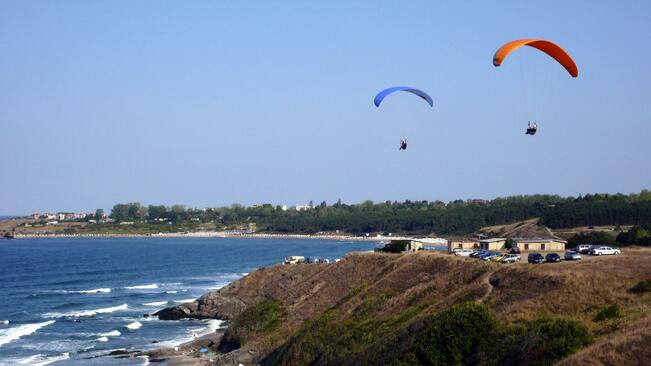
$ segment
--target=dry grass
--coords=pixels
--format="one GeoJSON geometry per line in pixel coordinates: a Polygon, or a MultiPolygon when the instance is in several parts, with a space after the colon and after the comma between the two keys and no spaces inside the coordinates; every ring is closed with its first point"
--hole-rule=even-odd
{"type": "Polygon", "coordinates": [[[479,230],[480,233],[488,233],[492,236],[505,237],[550,237],[554,238],[557,235],[544,226],[538,224],[539,219],[537,218],[527,220],[510,224],[488,226],[484,227],[479,230]]]}
{"type": "Polygon", "coordinates": [[[545,317],[577,319],[591,329],[598,343],[608,339],[612,339],[612,353],[627,355],[628,349],[637,350],[650,337],[642,337],[650,326],[638,326],[642,320],[651,325],[651,294],[634,294],[628,290],[642,280],[651,279],[651,249],[632,249],[619,256],[587,257],[580,261],[538,265],[522,263],[506,265],[430,252],[399,255],[372,253],[350,254],[336,264],[276,266],[252,273],[235,284],[220,291],[237,298],[252,306],[266,299],[279,299],[287,310],[287,318],[275,333],[264,337],[254,337],[244,345],[244,350],[254,350],[262,357],[286,341],[306,320],[318,318],[329,309],[341,320],[357,316],[363,311],[378,322],[417,309],[404,326],[429,313],[435,313],[465,301],[482,301],[505,323],[531,320],[545,317]],[[601,322],[593,322],[595,315],[605,307],[616,303],[621,309],[622,317],[601,322]]]}
{"type": "Polygon", "coordinates": [[[567,366],[590,365],[610,365],[645,366],[650,364],[651,360],[651,316],[647,316],[646,318],[637,320],[628,324],[628,325],[613,333],[603,337],[598,341],[559,363],[559,365],[567,366]]]}

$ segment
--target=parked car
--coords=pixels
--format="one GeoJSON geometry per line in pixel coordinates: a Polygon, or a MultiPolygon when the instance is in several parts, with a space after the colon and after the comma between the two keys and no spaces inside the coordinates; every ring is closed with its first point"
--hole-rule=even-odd
{"type": "Polygon", "coordinates": [[[510,250],[510,254],[520,254],[521,252],[519,248],[517,247],[512,247],[510,250]]]}
{"type": "Polygon", "coordinates": [[[480,250],[471,254],[470,257],[475,258],[480,257],[478,256],[484,255],[490,252],[486,250],[480,250]]]}
{"type": "Polygon", "coordinates": [[[500,262],[502,258],[506,256],[508,254],[497,253],[498,255],[491,257],[490,260],[496,262],[500,262]]]}
{"type": "Polygon", "coordinates": [[[592,255],[599,255],[597,256],[604,255],[618,255],[622,253],[619,249],[606,246],[601,246],[591,250],[590,253],[592,255]]]}
{"type": "Polygon", "coordinates": [[[511,253],[513,254],[508,254],[502,257],[500,261],[502,263],[513,263],[518,262],[521,260],[521,256],[519,254],[515,254],[511,253]]]}
{"type": "Polygon", "coordinates": [[[490,251],[486,251],[480,254],[475,257],[477,259],[484,259],[484,258],[493,254],[494,253],[490,251]]]}
{"type": "Polygon", "coordinates": [[[481,259],[485,261],[489,261],[494,258],[502,255],[499,253],[492,252],[487,255],[481,257],[481,259]]]}
{"type": "Polygon", "coordinates": [[[458,249],[460,250],[456,250],[454,253],[455,256],[469,256],[474,253],[474,251],[470,249],[458,249]]]}
{"type": "Polygon", "coordinates": [[[545,258],[539,253],[530,253],[528,257],[528,262],[534,264],[544,263],[545,262],[545,258]]]}
{"type": "Polygon", "coordinates": [[[561,261],[561,258],[559,254],[555,253],[550,253],[545,256],[545,262],[552,262],[552,263],[561,261]]]}
{"type": "Polygon", "coordinates": [[[575,251],[581,254],[588,254],[591,248],[591,245],[589,244],[579,244],[575,249],[575,251]]]}
{"type": "Polygon", "coordinates": [[[581,259],[581,255],[577,252],[575,251],[569,250],[567,251],[566,251],[564,256],[565,260],[579,260],[581,259]]]}

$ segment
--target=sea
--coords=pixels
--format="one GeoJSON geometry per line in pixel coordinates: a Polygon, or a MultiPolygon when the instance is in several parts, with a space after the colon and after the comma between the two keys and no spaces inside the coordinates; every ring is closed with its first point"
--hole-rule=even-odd
{"type": "Polygon", "coordinates": [[[147,350],[175,346],[192,340],[194,336],[212,332],[226,325],[219,320],[196,320],[162,321],[154,317],[143,317],[160,309],[192,301],[207,292],[218,289],[261,267],[267,267],[281,262],[285,256],[292,255],[337,259],[350,252],[372,250],[377,244],[372,242],[305,239],[210,238],[144,238],[52,238],[0,240],[0,365],[146,365],[148,360],[121,359],[105,355],[116,350],[147,350]]]}

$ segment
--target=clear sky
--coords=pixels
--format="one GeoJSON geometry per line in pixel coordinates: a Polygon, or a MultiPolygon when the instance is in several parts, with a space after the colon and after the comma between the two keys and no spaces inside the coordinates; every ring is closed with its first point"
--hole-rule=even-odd
{"type": "Polygon", "coordinates": [[[539,193],[570,195],[592,192],[635,192],[651,186],[651,1],[644,1],[234,1],[6,1],[0,1],[0,214],[25,214],[38,211],[110,209],[114,203],[136,201],[146,204],[186,204],[190,208],[259,203],[288,204],[326,201],[445,200],[539,193]],[[499,69],[492,66],[493,52],[506,41],[527,37],[547,38],[563,46],[576,60],[581,75],[573,80],[560,65],[534,49],[522,49],[511,55],[499,69]],[[434,109],[409,93],[393,94],[377,109],[371,101],[379,89],[404,84],[424,89],[434,98],[434,109]],[[539,121],[540,131],[533,137],[523,135],[528,119],[539,121]],[[409,149],[398,152],[399,138],[409,139],[409,149]]]}

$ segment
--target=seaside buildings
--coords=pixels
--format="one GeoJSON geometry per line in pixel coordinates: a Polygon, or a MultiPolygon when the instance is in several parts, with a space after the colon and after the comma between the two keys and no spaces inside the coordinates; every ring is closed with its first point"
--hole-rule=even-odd
{"type": "Polygon", "coordinates": [[[514,245],[520,249],[526,251],[564,251],[567,243],[566,241],[558,239],[546,238],[514,238],[514,245]]]}
{"type": "MultiPolygon", "coordinates": [[[[448,253],[458,249],[484,250],[497,251],[505,251],[511,249],[506,247],[507,238],[496,238],[475,240],[463,238],[459,238],[455,239],[447,240],[448,253]]],[[[524,251],[564,251],[567,242],[563,240],[552,238],[513,238],[512,246],[524,251]]]]}
{"type": "Polygon", "coordinates": [[[504,250],[508,249],[505,246],[507,238],[492,238],[490,239],[483,239],[479,240],[479,245],[480,249],[487,250],[497,251],[500,250],[504,250]]]}
{"type": "Polygon", "coordinates": [[[456,249],[466,249],[479,250],[479,241],[475,240],[460,238],[458,239],[448,240],[447,242],[448,248],[448,252],[452,252],[456,249]]]}

